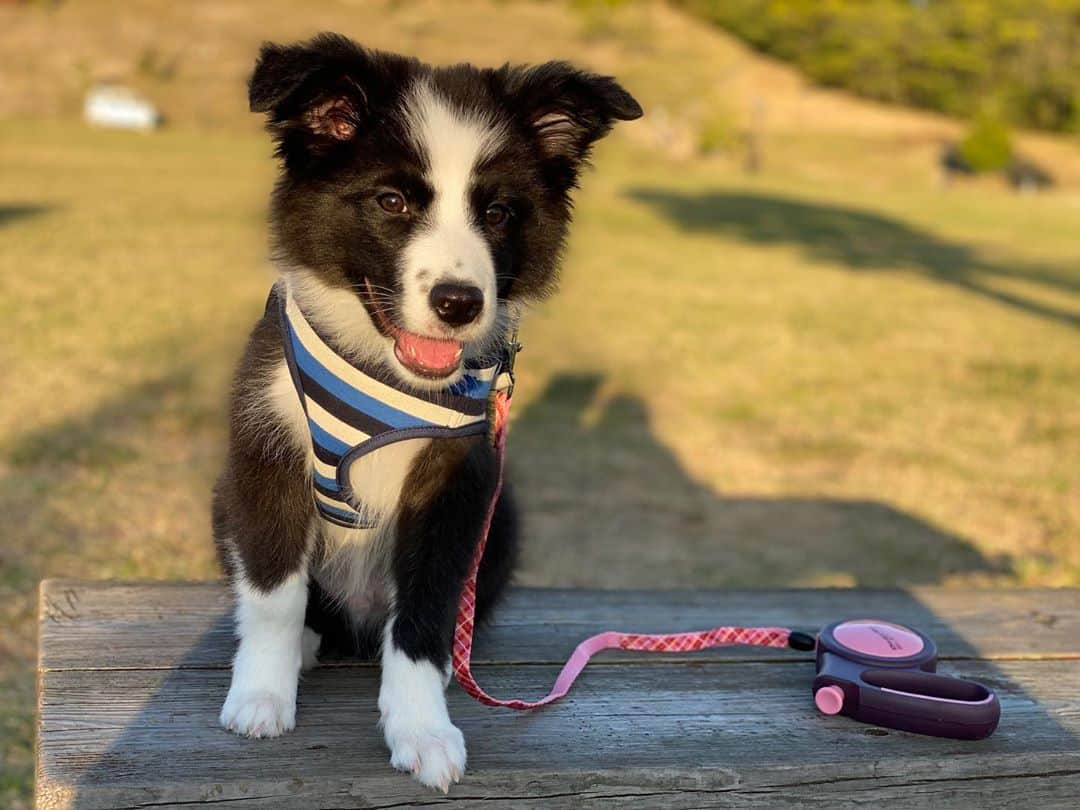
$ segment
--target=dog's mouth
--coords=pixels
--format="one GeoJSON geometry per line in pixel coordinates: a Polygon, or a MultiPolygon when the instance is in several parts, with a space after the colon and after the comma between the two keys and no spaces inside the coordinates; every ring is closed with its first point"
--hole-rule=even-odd
{"type": "Polygon", "coordinates": [[[464,347],[462,342],[450,339],[428,337],[407,331],[396,325],[373,291],[369,280],[365,277],[363,301],[380,332],[394,341],[394,353],[399,362],[414,374],[427,379],[437,380],[451,376],[460,366],[464,347]]]}

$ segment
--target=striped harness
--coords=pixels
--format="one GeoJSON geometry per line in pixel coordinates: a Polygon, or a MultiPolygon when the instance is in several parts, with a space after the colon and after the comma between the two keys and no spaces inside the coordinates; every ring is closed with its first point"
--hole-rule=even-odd
{"type": "Polygon", "coordinates": [[[407,439],[461,437],[489,432],[490,403],[497,391],[507,391],[512,385],[513,349],[508,347],[499,358],[466,362],[466,374],[450,388],[434,391],[407,389],[382,365],[350,362],[333,350],[311,325],[288,290],[276,287],[271,293],[271,302],[276,298],[286,359],[292,379],[308,421],[314,457],[312,480],[314,502],[321,517],[332,524],[352,528],[375,528],[378,516],[364,507],[363,494],[353,491],[349,473],[354,461],[381,447],[407,439]]]}

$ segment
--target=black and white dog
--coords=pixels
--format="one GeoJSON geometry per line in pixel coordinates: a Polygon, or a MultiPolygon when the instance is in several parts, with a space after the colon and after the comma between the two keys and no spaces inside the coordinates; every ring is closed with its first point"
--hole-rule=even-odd
{"type": "MultiPolygon", "coordinates": [[[[445,391],[460,382],[469,361],[502,345],[521,305],[552,291],[571,211],[571,192],[592,144],[619,120],[637,119],[642,109],[615,81],[556,62],[528,68],[431,67],[411,58],[367,50],[339,35],[323,34],[304,44],[263,46],[249,85],[251,110],[265,114],[282,166],[271,204],[271,240],[280,275],[270,299],[289,297],[341,359],[381,367],[399,390],[445,391]]],[[[456,605],[495,484],[494,451],[482,435],[469,438],[419,438],[391,443],[353,463],[348,475],[375,521],[357,527],[322,519],[314,503],[312,434],[285,356],[277,307],[270,306],[251,337],[234,382],[228,462],[214,491],[213,523],[220,560],[234,587],[239,645],[220,723],[239,734],[269,738],[294,728],[298,675],[332,639],[375,637],[381,644],[382,680],[378,704],[392,765],[443,791],[464,772],[466,755],[463,737],[449,719],[444,695],[456,605]]],[[[478,612],[489,610],[510,578],[516,554],[515,515],[506,491],[497,507],[478,583],[478,612]]]]}

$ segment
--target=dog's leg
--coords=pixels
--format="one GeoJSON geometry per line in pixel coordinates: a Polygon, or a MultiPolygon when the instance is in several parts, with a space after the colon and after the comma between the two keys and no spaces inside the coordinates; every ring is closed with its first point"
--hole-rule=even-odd
{"type": "Polygon", "coordinates": [[[304,626],[302,634],[301,646],[302,652],[302,662],[301,669],[305,672],[312,669],[318,665],[318,655],[322,640],[322,636],[310,627],[304,626]]]}
{"type": "MultiPolygon", "coordinates": [[[[236,598],[236,628],[240,643],[233,663],[232,682],[219,718],[222,725],[236,733],[256,737],[272,737],[294,728],[298,677],[304,658],[304,624],[308,595],[308,560],[312,553],[314,517],[309,479],[310,464],[302,411],[281,358],[280,333],[271,307],[254,331],[235,383],[229,458],[213,494],[214,532],[222,562],[231,579],[236,598]]],[[[314,653],[316,639],[308,635],[307,653],[314,653]]]]}
{"type": "Polygon", "coordinates": [[[411,772],[421,783],[444,791],[463,774],[467,757],[462,733],[450,721],[444,691],[449,679],[450,648],[458,598],[476,545],[494,483],[494,456],[483,440],[467,445],[458,439],[453,443],[435,441],[418,459],[403,491],[393,563],[395,594],[393,613],[385,629],[382,656],[383,671],[379,702],[382,724],[393,767],[411,772]]]}
{"type": "Polygon", "coordinates": [[[428,657],[412,657],[395,637],[395,619],[391,619],[386,626],[382,655],[382,675],[379,703],[381,723],[391,755],[391,765],[397,769],[411,773],[424,785],[447,792],[451,783],[458,781],[464,772],[466,760],[466,749],[462,732],[450,721],[444,693],[449,677],[448,662],[440,662],[428,657]]]}
{"type": "Polygon", "coordinates": [[[221,724],[235,733],[255,737],[274,737],[294,728],[298,679],[303,659],[302,643],[307,592],[307,571],[303,568],[266,592],[250,585],[242,576],[236,580],[236,625],[240,643],[233,662],[232,682],[220,716],[221,724]]]}

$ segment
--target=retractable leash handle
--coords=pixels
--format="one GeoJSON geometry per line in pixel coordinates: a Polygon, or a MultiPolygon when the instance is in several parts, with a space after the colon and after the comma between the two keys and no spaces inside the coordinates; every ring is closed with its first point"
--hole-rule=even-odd
{"type": "Polygon", "coordinates": [[[497,699],[486,693],[471,674],[471,656],[474,628],[477,574],[503,483],[503,461],[512,387],[495,393],[492,405],[492,434],[497,460],[497,480],[468,577],[461,595],[452,648],[452,670],[463,689],[482,704],[522,710],[537,708],[563,698],[594,654],[607,648],[669,653],[695,651],[723,645],[743,644],[817,651],[817,675],[812,686],[817,707],[825,714],[844,714],[856,720],[929,735],[976,740],[990,735],[997,725],[1001,710],[995,693],[977,683],[933,674],[936,667],[936,647],[926,635],[900,625],[874,620],[852,620],[830,624],[817,636],[778,627],[747,627],[723,626],[704,631],[672,634],[639,634],[607,631],[585,639],[574,650],[547,695],[535,701],[497,699]]]}
{"type": "Polygon", "coordinates": [[[824,714],[842,714],[860,721],[923,734],[960,739],[983,739],[997,728],[1000,717],[1000,704],[996,694],[983,685],[970,681],[936,674],[937,652],[933,641],[921,632],[898,624],[872,619],[857,619],[832,623],[820,632],[817,642],[817,674],[812,685],[816,705],[824,714]]]}

